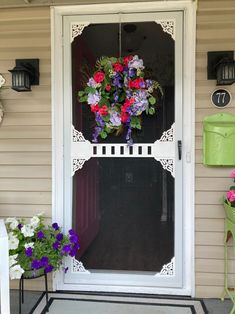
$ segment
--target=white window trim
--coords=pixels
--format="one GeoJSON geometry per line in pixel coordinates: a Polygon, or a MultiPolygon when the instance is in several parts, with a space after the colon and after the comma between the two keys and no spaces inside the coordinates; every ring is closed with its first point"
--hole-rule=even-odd
{"type": "MultiPolygon", "coordinates": [[[[63,205],[63,192],[64,188],[63,183],[63,110],[63,45],[62,22],[63,16],[79,14],[97,14],[125,12],[168,11],[175,11],[179,10],[184,11],[184,45],[183,84],[184,88],[183,99],[184,108],[183,115],[183,153],[182,157],[183,165],[183,234],[184,263],[183,266],[184,270],[183,289],[169,288],[150,288],[147,293],[184,295],[195,296],[195,238],[194,240],[195,209],[194,194],[195,190],[194,175],[195,161],[194,157],[195,137],[195,45],[196,23],[196,2],[191,0],[184,1],[166,1],[106,4],[83,5],[69,6],[57,6],[51,8],[51,54],[52,88],[52,216],[53,220],[63,225],[64,218],[63,205]]],[[[63,284],[63,274],[57,274],[53,281],[53,289],[76,290],[76,285],[69,284],[63,284]]],[[[94,286],[89,290],[98,291],[116,291],[114,287],[98,287],[94,286]]],[[[85,290],[88,288],[80,286],[80,288],[85,290]]],[[[143,292],[137,289],[134,291],[133,292],[143,292]]]]}

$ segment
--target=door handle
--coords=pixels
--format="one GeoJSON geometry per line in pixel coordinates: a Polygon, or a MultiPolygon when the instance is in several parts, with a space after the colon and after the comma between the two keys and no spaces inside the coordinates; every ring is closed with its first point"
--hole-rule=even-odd
{"type": "Polygon", "coordinates": [[[178,157],[180,161],[182,157],[182,141],[180,140],[178,140],[177,144],[178,142],[178,157]]]}

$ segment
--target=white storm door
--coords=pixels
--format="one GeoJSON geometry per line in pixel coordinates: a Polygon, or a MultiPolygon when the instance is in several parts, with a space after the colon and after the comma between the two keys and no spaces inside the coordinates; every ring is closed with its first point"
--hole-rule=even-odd
{"type": "Polygon", "coordinates": [[[64,225],[67,230],[73,227],[81,236],[81,249],[78,256],[68,261],[69,271],[64,277],[64,283],[88,288],[94,286],[104,287],[115,286],[118,291],[127,291],[132,287],[141,287],[143,292],[150,287],[172,287],[181,288],[183,280],[182,223],[182,162],[181,158],[182,134],[182,104],[183,12],[156,12],[146,13],[67,16],[63,18],[64,54],[64,190],[64,225]],[[164,96],[159,105],[156,116],[143,119],[143,131],[136,135],[133,146],[128,147],[125,142],[125,138],[112,138],[108,141],[102,140],[97,143],[92,143],[92,120],[86,106],[79,103],[76,96],[83,83],[83,74],[86,69],[92,68],[96,60],[104,55],[117,56],[120,49],[118,38],[121,23],[122,30],[122,55],[136,54],[144,60],[145,66],[151,69],[153,78],[160,82],[164,90],[164,96]],[[129,31],[135,29],[134,33],[129,31]]]}

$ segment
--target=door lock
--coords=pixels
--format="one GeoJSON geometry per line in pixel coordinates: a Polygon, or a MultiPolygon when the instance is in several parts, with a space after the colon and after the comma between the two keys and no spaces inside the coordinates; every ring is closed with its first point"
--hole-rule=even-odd
{"type": "Polygon", "coordinates": [[[180,140],[178,140],[177,144],[178,142],[178,157],[180,161],[182,157],[182,141],[180,140]]]}

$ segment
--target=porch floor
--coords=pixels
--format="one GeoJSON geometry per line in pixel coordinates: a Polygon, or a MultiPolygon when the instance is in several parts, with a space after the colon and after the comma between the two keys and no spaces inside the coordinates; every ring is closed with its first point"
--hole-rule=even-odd
{"type": "MultiPolygon", "coordinates": [[[[230,300],[226,300],[223,302],[218,299],[204,299],[204,302],[208,310],[209,314],[228,314],[232,307],[232,303],[230,300]]],[[[23,305],[22,306],[22,314],[29,314],[31,310],[36,303],[39,297],[41,296],[42,292],[32,291],[25,291],[25,301],[23,305]]],[[[19,312],[19,295],[18,290],[11,290],[10,298],[11,302],[11,314],[18,314],[19,312]]]]}

